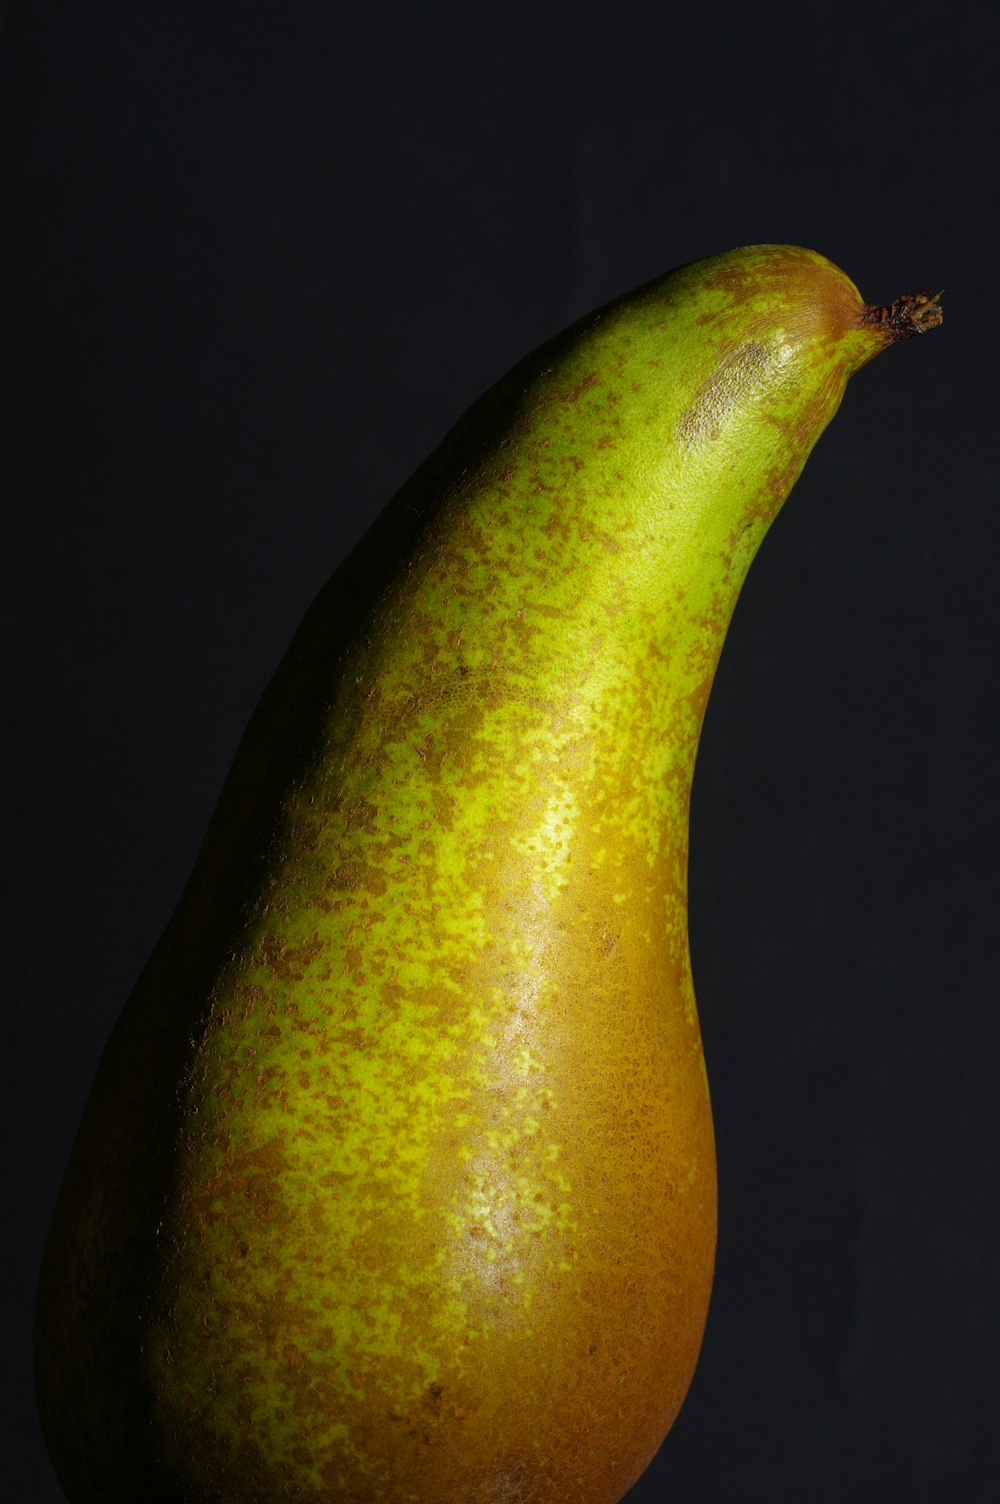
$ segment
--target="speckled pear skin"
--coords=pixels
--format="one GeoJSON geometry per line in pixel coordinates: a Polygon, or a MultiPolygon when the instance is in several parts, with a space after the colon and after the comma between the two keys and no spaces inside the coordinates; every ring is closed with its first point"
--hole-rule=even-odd
{"type": "Polygon", "coordinates": [[[689,795],[701,722],[728,623],[749,563],[855,370],[889,340],[848,279],[822,257],[799,248],[763,245],[686,266],[591,315],[518,365],[462,419],[337,572],[306,617],[245,735],[192,877],[107,1046],[77,1138],[47,1243],[38,1304],[37,1369],[41,1414],[53,1461],[73,1504],[615,1504],[644,1469],[676,1416],[694,1371],[708,1305],[717,1227],[712,1120],[688,954],[686,900],[689,795]]]}

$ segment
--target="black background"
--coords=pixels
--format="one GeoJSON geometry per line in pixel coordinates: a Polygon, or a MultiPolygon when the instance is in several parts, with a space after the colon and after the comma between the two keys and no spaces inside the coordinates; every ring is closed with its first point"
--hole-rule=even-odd
{"type": "Polygon", "coordinates": [[[30,1392],[30,1310],[41,1241],[76,1122],[107,1030],[178,896],[242,727],[306,605],[347,548],[465,406],[516,358],[582,312],[677,263],[746,242],[784,240],[823,250],[878,303],[926,284],[945,287],[946,326],[861,372],[760,554],[740,602],[707,718],[694,794],[691,940],[718,1127],[722,1206],[717,1283],[702,1360],[681,1419],[629,1502],[990,1501],[1000,1497],[998,1247],[998,662],[996,401],[995,6],[887,6],[526,3],[203,3],[11,4],[0,45],[5,680],[3,1025],[4,1494],[51,1504],[62,1498],[44,1456],[30,1392]]]}

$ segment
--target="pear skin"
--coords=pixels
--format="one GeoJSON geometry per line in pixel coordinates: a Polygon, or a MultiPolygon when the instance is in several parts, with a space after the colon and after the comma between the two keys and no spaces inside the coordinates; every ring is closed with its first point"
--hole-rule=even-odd
{"type": "Polygon", "coordinates": [[[690,790],[703,714],[730,617],[753,555],[857,369],[888,344],[940,321],[938,302],[923,293],[878,310],[825,258],[797,247],[760,245],[685,266],[584,319],[519,364],[470,410],[389,506],[313,604],[245,733],[192,876],[107,1045],[72,1153],[45,1251],[37,1313],[37,1385],[47,1444],[71,1504],[615,1504],[645,1468],[677,1415],[695,1368],[709,1301],[716,1234],[716,1172],[710,1103],[688,953],[686,892],[690,790]]]}

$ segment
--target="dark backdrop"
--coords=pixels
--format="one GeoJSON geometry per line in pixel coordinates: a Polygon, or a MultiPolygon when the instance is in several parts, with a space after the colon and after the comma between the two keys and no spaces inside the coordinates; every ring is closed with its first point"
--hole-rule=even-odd
{"type": "Polygon", "coordinates": [[[858,377],[752,570],[720,669],[699,760],[693,813],[692,944],[718,1126],[722,1207],[716,1291],[701,1364],[681,1420],[630,1500],[687,1504],[995,1500],[1000,1494],[997,1268],[998,842],[996,339],[995,6],[716,5],[372,1],[349,10],[315,0],[63,4],[12,3],[0,46],[5,649],[3,1043],[4,1495],[45,1504],[61,1500],[33,1417],[28,1326],[39,1247],[78,1116],[106,1033],[180,891],[241,729],[308,601],[355,538],[463,408],[518,356],[585,310],[679,262],[759,239],[822,249],[877,302],[926,284],[946,287],[944,330],[886,355],[858,377]]]}

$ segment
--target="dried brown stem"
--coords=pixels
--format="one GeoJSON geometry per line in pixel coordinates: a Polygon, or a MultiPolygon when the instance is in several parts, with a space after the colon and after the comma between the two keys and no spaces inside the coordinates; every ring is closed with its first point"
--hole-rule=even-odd
{"type": "Polygon", "coordinates": [[[941,291],[933,294],[930,288],[918,292],[902,295],[890,305],[881,306],[865,305],[862,314],[862,321],[864,325],[877,327],[883,331],[888,342],[893,343],[923,333],[940,325],[943,319],[943,311],[940,305],[941,291]]]}

